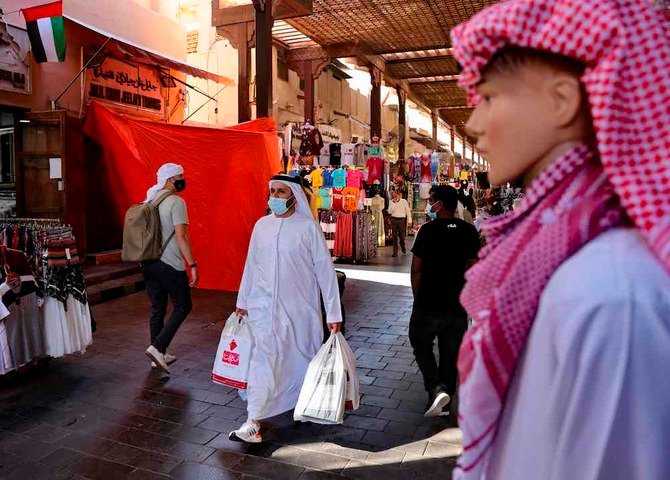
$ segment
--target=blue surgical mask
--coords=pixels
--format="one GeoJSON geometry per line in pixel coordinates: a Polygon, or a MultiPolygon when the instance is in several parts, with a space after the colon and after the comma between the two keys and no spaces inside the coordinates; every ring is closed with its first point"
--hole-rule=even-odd
{"type": "Polygon", "coordinates": [[[289,208],[288,204],[288,200],[280,198],[270,197],[268,201],[268,205],[271,211],[276,215],[282,215],[288,212],[289,208]]]}
{"type": "Polygon", "coordinates": [[[432,211],[432,207],[434,206],[429,203],[427,203],[425,212],[428,217],[432,220],[435,220],[437,217],[437,212],[432,211]]]}

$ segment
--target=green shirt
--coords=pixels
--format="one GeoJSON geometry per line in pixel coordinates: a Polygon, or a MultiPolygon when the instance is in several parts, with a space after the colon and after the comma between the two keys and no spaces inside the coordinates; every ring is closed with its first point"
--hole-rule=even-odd
{"type": "MultiPolygon", "coordinates": [[[[186,203],[178,194],[173,194],[165,199],[159,206],[159,212],[163,242],[166,242],[174,232],[176,225],[189,225],[186,203]]],[[[165,249],[161,257],[161,261],[181,272],[186,270],[183,258],[176,238],[172,236],[165,249]]],[[[161,190],[156,194],[156,198],[166,192],[166,190],[161,190]]]]}

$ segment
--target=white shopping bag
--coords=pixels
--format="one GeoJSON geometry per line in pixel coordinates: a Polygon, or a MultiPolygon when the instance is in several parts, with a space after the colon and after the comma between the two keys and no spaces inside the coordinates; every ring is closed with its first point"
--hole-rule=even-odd
{"type": "Polygon", "coordinates": [[[227,320],[222,332],[214,364],[211,378],[216,383],[225,385],[242,390],[247,388],[247,382],[253,342],[252,334],[245,317],[238,317],[234,312],[227,320]]]}
{"type": "MultiPolygon", "coordinates": [[[[342,343],[347,344],[343,336],[339,333],[330,336],[327,342],[323,345],[309,365],[294,413],[294,420],[299,421],[323,424],[341,424],[344,420],[344,413],[347,396],[347,390],[348,380],[352,375],[348,373],[351,363],[350,359],[346,362],[342,343]]],[[[358,390],[358,378],[354,377],[355,381],[351,382],[352,386],[351,393],[355,394],[358,390]]]]}
{"type": "Polygon", "coordinates": [[[358,409],[360,405],[360,386],[356,366],[356,357],[341,333],[337,333],[337,339],[338,345],[342,352],[344,360],[347,378],[345,402],[345,409],[349,411],[358,409]]]}

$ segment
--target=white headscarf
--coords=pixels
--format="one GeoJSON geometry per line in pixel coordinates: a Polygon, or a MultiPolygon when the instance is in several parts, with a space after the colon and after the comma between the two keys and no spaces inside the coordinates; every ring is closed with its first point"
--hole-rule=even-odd
{"type": "MultiPolygon", "coordinates": [[[[278,182],[289,187],[292,191],[297,203],[296,206],[296,214],[304,216],[314,220],[310,205],[302,186],[288,180],[282,180],[277,177],[273,177],[269,182],[269,188],[271,188],[273,183],[278,182]]],[[[281,176],[287,178],[289,176],[283,175],[281,176]]]]}
{"type": "Polygon", "coordinates": [[[145,202],[146,203],[153,201],[157,193],[164,188],[168,179],[183,174],[184,170],[182,166],[172,163],[163,164],[158,170],[157,175],[157,184],[149,189],[147,192],[147,196],[145,202]]]}

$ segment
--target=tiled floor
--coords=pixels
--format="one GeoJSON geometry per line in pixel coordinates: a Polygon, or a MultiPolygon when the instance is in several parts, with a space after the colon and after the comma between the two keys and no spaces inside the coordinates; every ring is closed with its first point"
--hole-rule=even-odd
{"type": "Polygon", "coordinates": [[[338,266],[350,273],[344,298],[347,315],[347,339],[357,355],[363,396],[361,408],[347,417],[342,427],[293,423],[290,413],[268,422],[264,444],[252,446],[229,442],[226,434],[246,418],[245,405],[235,393],[208,380],[222,324],[211,324],[228,316],[233,306],[233,296],[216,292],[196,291],[194,297],[195,310],[178,333],[171,351],[179,357],[170,378],[150,370],[143,351],[147,341],[147,301],[142,293],[94,306],[98,328],[94,344],[85,355],[62,358],[27,373],[0,380],[0,479],[220,479],[259,478],[289,480],[350,478],[373,479],[448,479],[456,457],[460,452],[460,433],[447,418],[427,420],[422,417],[425,395],[407,337],[411,298],[408,280],[408,256],[391,260],[387,251],[374,267],[338,266]]]}

